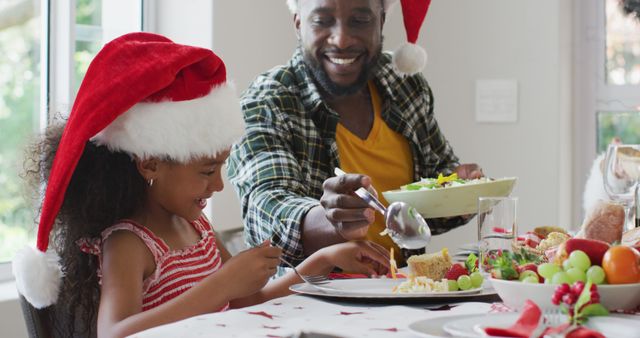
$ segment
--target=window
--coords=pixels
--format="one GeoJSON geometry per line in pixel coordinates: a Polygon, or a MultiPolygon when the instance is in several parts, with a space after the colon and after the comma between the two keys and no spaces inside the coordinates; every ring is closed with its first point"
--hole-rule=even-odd
{"type": "Polygon", "coordinates": [[[76,23],[75,51],[73,55],[74,67],[74,81],[73,92],[76,94],[85,73],[91,61],[102,45],[102,0],[77,0],[77,6],[75,23],[76,23]]]}
{"type": "Polygon", "coordinates": [[[36,232],[35,206],[29,205],[20,176],[24,146],[45,126],[52,113],[68,113],[72,102],[90,62],[105,42],[127,32],[142,30],[142,0],[88,0],[54,1],[30,0],[6,0],[0,2],[0,45],[2,49],[0,56],[0,280],[10,278],[8,263],[17,250],[26,244],[34,244],[36,232]],[[50,50],[46,46],[56,46],[50,50]]]}
{"type": "Polygon", "coordinates": [[[606,83],[614,85],[636,85],[640,84],[640,27],[636,18],[630,15],[626,15],[621,8],[619,0],[606,0],[605,9],[606,51],[606,83]]]}
{"type": "Polygon", "coordinates": [[[619,0],[606,0],[604,12],[605,16],[605,80],[601,87],[600,96],[604,102],[598,107],[597,118],[597,152],[603,152],[613,137],[619,137],[623,143],[635,144],[640,143],[640,115],[638,101],[631,98],[630,103],[617,99],[625,97],[625,90],[634,90],[640,93],[640,42],[640,21],[634,16],[625,14],[621,8],[619,0]],[[617,109],[612,109],[612,104],[618,104],[617,109]]]}
{"type": "Polygon", "coordinates": [[[39,130],[40,114],[40,84],[43,77],[41,73],[42,19],[40,11],[40,1],[28,0],[0,1],[0,45],[2,49],[0,56],[0,262],[9,261],[17,249],[29,241],[34,241],[33,221],[34,215],[32,206],[28,204],[24,194],[23,185],[20,178],[22,150],[31,135],[39,130]]]}
{"type": "Polygon", "coordinates": [[[624,14],[621,9],[619,0],[581,0],[572,2],[573,9],[571,20],[574,24],[572,47],[574,58],[572,87],[573,121],[570,133],[574,141],[572,154],[573,176],[572,182],[573,218],[575,222],[580,223],[585,217],[581,204],[586,181],[596,157],[603,152],[613,136],[620,136],[625,143],[640,143],[636,126],[640,125],[640,68],[640,20],[624,14]]]}

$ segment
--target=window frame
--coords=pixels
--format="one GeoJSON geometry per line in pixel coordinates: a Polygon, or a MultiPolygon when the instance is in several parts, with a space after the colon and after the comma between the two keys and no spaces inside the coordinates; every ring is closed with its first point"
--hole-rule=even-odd
{"type": "MultiPolygon", "coordinates": [[[[74,61],[73,56],[75,51],[76,35],[76,0],[68,0],[56,1],[42,0],[40,5],[41,21],[41,39],[40,57],[41,61],[40,104],[40,111],[39,130],[43,131],[57,114],[68,114],[75,96],[74,85],[74,61]]],[[[138,29],[142,31],[154,30],[155,25],[155,3],[151,0],[138,0],[140,8],[138,29]]],[[[0,263],[0,283],[14,280],[12,272],[12,261],[0,263]]],[[[128,3],[131,0],[122,0],[118,2],[110,0],[109,5],[128,3]]],[[[35,245],[35,243],[28,243],[28,245],[35,245]]]]}
{"type": "Polygon", "coordinates": [[[597,157],[597,115],[599,111],[620,112],[626,112],[637,109],[640,104],[640,85],[612,85],[606,83],[606,29],[605,2],[601,0],[573,0],[574,12],[574,56],[573,103],[574,109],[572,134],[574,149],[572,158],[574,165],[573,188],[573,200],[577,202],[573,207],[573,219],[581,220],[585,217],[582,205],[582,199],[586,181],[591,169],[593,162],[597,157]]]}

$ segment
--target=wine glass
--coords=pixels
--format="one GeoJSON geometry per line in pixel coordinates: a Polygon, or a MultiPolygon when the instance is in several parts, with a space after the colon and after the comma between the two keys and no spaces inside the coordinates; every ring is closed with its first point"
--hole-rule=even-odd
{"type": "Polygon", "coordinates": [[[637,198],[638,190],[638,184],[640,180],[640,145],[636,144],[609,144],[605,157],[603,173],[603,180],[605,191],[613,201],[622,204],[625,210],[625,227],[627,230],[635,227],[636,223],[635,218],[638,218],[637,210],[638,204],[637,198]]]}
{"type": "Polygon", "coordinates": [[[488,258],[497,255],[501,252],[512,251],[512,245],[515,240],[517,235],[516,216],[518,199],[515,197],[478,197],[478,213],[477,222],[478,226],[479,270],[485,276],[487,280],[492,268],[489,263],[488,258]]]}

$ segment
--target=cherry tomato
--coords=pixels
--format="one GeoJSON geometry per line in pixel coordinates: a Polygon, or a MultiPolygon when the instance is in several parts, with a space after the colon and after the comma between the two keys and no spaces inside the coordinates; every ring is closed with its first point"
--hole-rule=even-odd
{"type": "Polygon", "coordinates": [[[624,246],[614,246],[607,250],[603,258],[602,267],[604,269],[608,283],[613,284],[621,284],[636,283],[640,282],[640,253],[636,250],[630,247],[624,246]]]}

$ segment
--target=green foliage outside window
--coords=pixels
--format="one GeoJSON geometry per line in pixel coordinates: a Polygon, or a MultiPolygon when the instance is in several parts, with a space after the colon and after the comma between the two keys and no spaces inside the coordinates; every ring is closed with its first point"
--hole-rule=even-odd
{"type": "Polygon", "coordinates": [[[3,51],[0,55],[0,262],[10,260],[16,250],[33,236],[33,206],[29,205],[25,198],[24,185],[19,176],[22,169],[22,159],[24,146],[37,129],[39,121],[39,100],[40,80],[39,67],[40,63],[39,18],[34,18],[21,25],[7,28],[0,32],[0,43],[3,51]]]}
{"type": "MultiPolygon", "coordinates": [[[[0,24],[0,88],[0,263],[11,260],[16,251],[26,243],[35,244],[36,221],[35,216],[35,206],[31,205],[26,193],[24,183],[20,176],[23,169],[23,157],[25,147],[39,130],[40,112],[39,100],[40,96],[41,67],[40,52],[41,41],[40,14],[33,10],[18,13],[26,17],[14,25],[6,27],[0,24]]],[[[83,76],[93,56],[100,47],[99,42],[78,42],[74,60],[76,87],[83,76]]],[[[77,23],[100,26],[101,21],[101,1],[91,0],[77,0],[77,23]]],[[[0,11],[12,11],[20,6],[10,6],[21,1],[17,0],[11,3],[0,3],[0,11]]],[[[33,2],[33,8],[40,7],[35,0],[20,0],[33,2]]]]}
{"type": "Polygon", "coordinates": [[[614,137],[619,137],[624,144],[640,144],[640,112],[636,111],[632,111],[630,112],[598,112],[597,119],[598,124],[597,128],[598,134],[597,136],[598,148],[597,147],[599,153],[606,151],[607,146],[614,137]]]}

